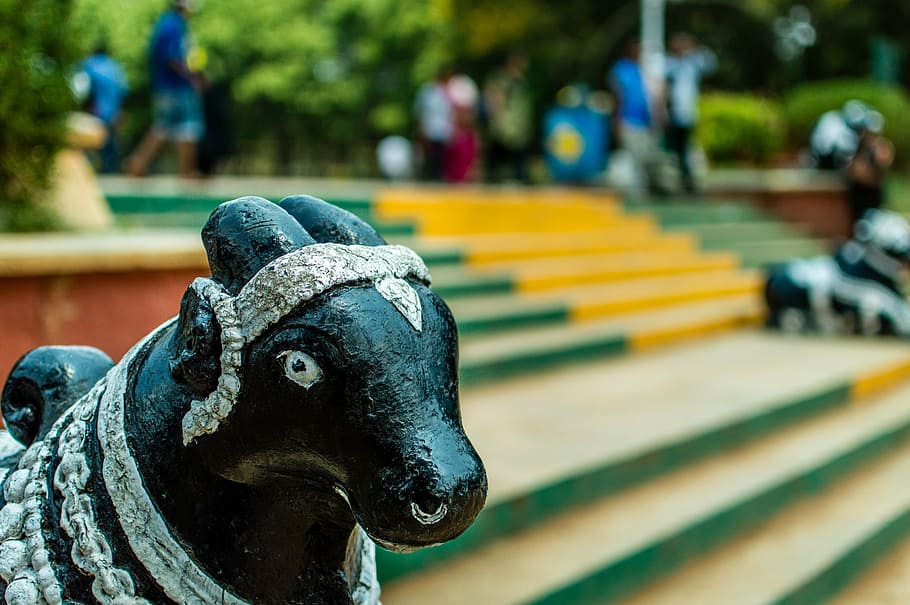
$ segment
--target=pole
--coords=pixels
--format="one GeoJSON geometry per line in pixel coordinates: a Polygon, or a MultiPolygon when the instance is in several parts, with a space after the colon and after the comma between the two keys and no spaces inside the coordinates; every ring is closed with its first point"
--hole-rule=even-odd
{"type": "Polygon", "coordinates": [[[653,92],[658,92],[662,85],[664,70],[665,0],[641,0],[641,41],[642,55],[641,60],[644,73],[649,86],[653,92]]]}

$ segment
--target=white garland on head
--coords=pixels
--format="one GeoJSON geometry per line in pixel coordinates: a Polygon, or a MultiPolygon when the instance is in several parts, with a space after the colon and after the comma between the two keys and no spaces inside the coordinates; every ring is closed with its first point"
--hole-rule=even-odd
{"type": "Polygon", "coordinates": [[[422,330],[422,312],[418,295],[404,279],[411,277],[429,285],[431,275],[420,257],[407,247],[396,245],[370,246],[321,243],[306,246],[275,259],[256,273],[234,298],[220,283],[208,278],[197,278],[191,285],[198,295],[210,303],[221,329],[221,373],[215,390],[202,400],[195,400],[182,420],[183,442],[186,446],[199,436],[214,433],[233,410],[241,386],[240,369],[244,347],[302,303],[339,285],[369,283],[402,314],[416,331],[422,330]]]}

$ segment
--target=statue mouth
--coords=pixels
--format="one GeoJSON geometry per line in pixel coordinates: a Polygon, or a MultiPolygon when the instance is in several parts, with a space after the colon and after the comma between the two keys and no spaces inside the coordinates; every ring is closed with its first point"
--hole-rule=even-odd
{"type": "MultiPolygon", "coordinates": [[[[355,519],[371,540],[384,549],[398,553],[407,554],[425,548],[438,546],[444,542],[421,543],[417,544],[391,541],[376,535],[373,529],[363,523],[360,515],[352,504],[351,499],[344,487],[338,483],[333,483],[332,489],[348,506],[355,519]]],[[[426,513],[416,502],[411,502],[410,511],[413,518],[422,525],[429,526],[439,523],[448,514],[448,506],[442,502],[433,513],[426,513]]]]}
{"type": "Polygon", "coordinates": [[[442,544],[442,542],[420,545],[411,545],[389,542],[376,537],[367,532],[367,534],[371,540],[384,549],[401,554],[408,554],[424,548],[428,548],[438,546],[442,544]]]}

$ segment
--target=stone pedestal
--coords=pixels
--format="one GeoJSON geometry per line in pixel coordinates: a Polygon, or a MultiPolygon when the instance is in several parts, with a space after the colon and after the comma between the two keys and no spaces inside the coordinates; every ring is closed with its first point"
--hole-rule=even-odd
{"type": "Polygon", "coordinates": [[[82,113],[73,113],[69,120],[67,138],[67,147],[59,152],[55,160],[55,171],[50,197],[51,203],[66,228],[78,230],[96,230],[110,228],[113,224],[113,217],[91,166],[83,150],[100,148],[107,136],[103,123],[90,115],[82,113]]]}

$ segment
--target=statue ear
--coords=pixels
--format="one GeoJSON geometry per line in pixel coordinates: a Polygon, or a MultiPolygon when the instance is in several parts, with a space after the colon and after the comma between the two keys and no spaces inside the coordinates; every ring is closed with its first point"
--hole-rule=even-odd
{"type": "Polygon", "coordinates": [[[221,350],[221,330],[211,304],[191,286],[185,293],[181,302],[174,342],[175,349],[172,354],[170,362],[171,375],[178,381],[190,386],[196,394],[203,397],[216,389],[221,370],[220,360],[221,350]]]}
{"type": "Polygon", "coordinates": [[[374,228],[354,214],[314,197],[306,195],[297,195],[284,198],[279,202],[279,206],[289,213],[318,243],[330,242],[348,245],[355,244],[371,246],[385,245],[385,241],[374,228]]]}
{"type": "Polygon", "coordinates": [[[55,421],[74,403],[94,386],[114,364],[110,357],[98,349],[81,346],[44,346],[31,351],[18,360],[11,372],[0,396],[0,406],[7,429],[16,440],[27,446],[46,435],[55,421]]]}

